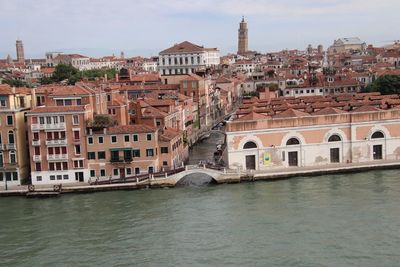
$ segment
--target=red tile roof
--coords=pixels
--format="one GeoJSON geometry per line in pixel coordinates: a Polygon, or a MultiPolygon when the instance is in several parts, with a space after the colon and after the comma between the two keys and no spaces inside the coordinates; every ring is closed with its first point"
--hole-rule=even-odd
{"type": "Polygon", "coordinates": [[[197,45],[187,41],[184,41],[184,42],[177,44],[169,48],[164,50],[159,53],[161,55],[166,54],[185,53],[201,52],[206,51],[213,50],[217,51],[217,48],[205,48],[202,46],[197,45]]]}
{"type": "Polygon", "coordinates": [[[156,128],[146,125],[140,124],[137,124],[133,125],[124,125],[116,126],[108,128],[107,133],[110,134],[124,134],[143,133],[148,133],[155,132],[156,130],[156,128]]]}
{"type": "Polygon", "coordinates": [[[50,106],[48,107],[42,106],[38,107],[37,107],[28,112],[29,113],[61,113],[78,112],[82,112],[86,111],[86,106],[50,106]]]}

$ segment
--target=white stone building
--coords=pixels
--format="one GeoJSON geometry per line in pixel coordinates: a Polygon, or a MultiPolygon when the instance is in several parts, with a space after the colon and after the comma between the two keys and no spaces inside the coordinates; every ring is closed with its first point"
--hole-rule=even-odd
{"type": "Polygon", "coordinates": [[[218,48],[205,48],[202,46],[196,45],[187,41],[186,41],[179,44],[177,44],[159,53],[159,70],[161,75],[171,75],[186,74],[195,73],[196,71],[203,70],[210,67],[220,65],[220,54],[218,48]]]}

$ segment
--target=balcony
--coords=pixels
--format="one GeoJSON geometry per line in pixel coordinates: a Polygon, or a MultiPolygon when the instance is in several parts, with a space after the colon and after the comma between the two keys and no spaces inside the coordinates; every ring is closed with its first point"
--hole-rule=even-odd
{"type": "Polygon", "coordinates": [[[40,140],[32,140],[32,146],[40,146],[40,140]]]}
{"type": "Polygon", "coordinates": [[[7,150],[15,150],[16,149],[16,145],[14,144],[4,144],[3,146],[5,147],[2,149],[7,150]]]}
{"type": "Polygon", "coordinates": [[[41,155],[33,155],[33,161],[36,162],[41,162],[41,155]]]}
{"type": "Polygon", "coordinates": [[[66,128],[66,124],[64,123],[60,123],[56,124],[32,124],[31,127],[32,130],[65,130],[66,128]]]}
{"type": "Polygon", "coordinates": [[[46,140],[46,145],[50,146],[57,145],[67,145],[67,140],[65,139],[60,139],[56,140],[46,140]]]}
{"type": "Polygon", "coordinates": [[[113,156],[110,160],[111,163],[125,163],[127,164],[132,162],[134,160],[131,158],[126,158],[122,157],[116,158],[118,157],[113,158],[113,156]]]}
{"type": "Polygon", "coordinates": [[[47,160],[49,161],[53,161],[68,160],[68,154],[48,154],[47,156],[47,160]]]}

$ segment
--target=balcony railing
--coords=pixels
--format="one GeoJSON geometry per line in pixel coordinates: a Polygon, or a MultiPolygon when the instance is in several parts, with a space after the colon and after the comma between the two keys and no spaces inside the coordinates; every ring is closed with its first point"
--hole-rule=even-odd
{"type": "Polygon", "coordinates": [[[68,154],[48,154],[47,156],[47,160],[50,161],[64,160],[68,160],[68,154]]]}
{"type": "Polygon", "coordinates": [[[46,140],[46,145],[65,145],[67,144],[67,140],[65,139],[59,139],[57,140],[46,140]]]}
{"type": "Polygon", "coordinates": [[[40,144],[40,140],[32,140],[32,145],[35,146],[39,146],[40,144]]]}
{"type": "Polygon", "coordinates": [[[110,161],[112,163],[128,163],[132,162],[133,159],[132,158],[128,158],[120,157],[118,158],[114,157],[116,158],[111,158],[110,161]]]}
{"type": "Polygon", "coordinates": [[[14,144],[4,144],[4,150],[15,150],[16,149],[16,145],[14,144]]]}
{"type": "Polygon", "coordinates": [[[64,123],[58,123],[56,124],[32,124],[31,127],[32,130],[51,130],[64,129],[66,128],[66,124],[64,123]]]}
{"type": "Polygon", "coordinates": [[[41,155],[33,155],[33,161],[36,162],[41,162],[41,155]]]}

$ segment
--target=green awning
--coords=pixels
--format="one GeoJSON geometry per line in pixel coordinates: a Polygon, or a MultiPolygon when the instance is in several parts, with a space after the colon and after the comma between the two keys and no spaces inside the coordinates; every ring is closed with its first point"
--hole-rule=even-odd
{"type": "Polygon", "coordinates": [[[110,151],[128,151],[132,150],[132,148],[110,148],[110,151]]]}

